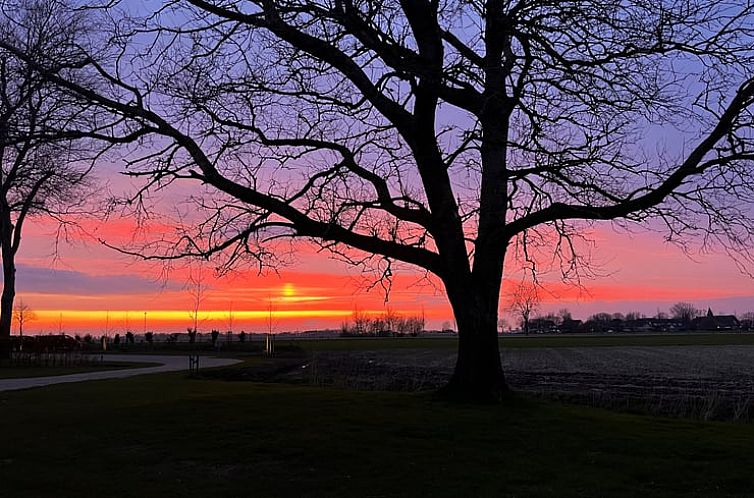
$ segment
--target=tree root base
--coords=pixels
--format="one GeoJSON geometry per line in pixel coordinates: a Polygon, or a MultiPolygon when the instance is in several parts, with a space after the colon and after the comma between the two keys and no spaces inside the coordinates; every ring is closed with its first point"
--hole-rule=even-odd
{"type": "Polygon", "coordinates": [[[435,396],[438,399],[463,404],[498,404],[511,398],[514,395],[505,382],[484,386],[474,385],[470,385],[451,379],[448,384],[436,391],[435,396]]]}

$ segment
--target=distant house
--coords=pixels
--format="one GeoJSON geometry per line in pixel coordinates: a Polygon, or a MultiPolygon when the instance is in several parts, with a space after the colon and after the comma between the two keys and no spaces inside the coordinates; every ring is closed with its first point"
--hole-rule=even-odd
{"type": "Polygon", "coordinates": [[[562,323],[559,328],[561,333],[572,333],[581,332],[583,328],[583,323],[581,320],[565,319],[562,323]]]}
{"type": "Polygon", "coordinates": [[[628,332],[648,332],[653,330],[653,318],[639,318],[637,319],[627,320],[624,326],[624,330],[628,332]]]}
{"type": "Polygon", "coordinates": [[[696,317],[691,323],[691,328],[694,330],[739,330],[741,327],[739,320],[733,315],[714,315],[710,307],[705,317],[696,317]]]}
{"type": "Polygon", "coordinates": [[[553,320],[542,318],[534,318],[529,321],[529,331],[533,333],[554,333],[558,331],[558,328],[556,324],[553,320]]]}
{"type": "Polygon", "coordinates": [[[682,330],[684,326],[682,321],[676,319],[664,318],[658,318],[640,318],[626,321],[623,330],[627,332],[672,332],[682,330]]]}
{"type": "Polygon", "coordinates": [[[625,328],[625,321],[619,318],[613,318],[609,323],[608,332],[624,332],[625,328]]]}
{"type": "Polygon", "coordinates": [[[671,332],[681,330],[684,328],[684,323],[680,320],[672,318],[653,318],[652,321],[652,331],[671,332]]]}

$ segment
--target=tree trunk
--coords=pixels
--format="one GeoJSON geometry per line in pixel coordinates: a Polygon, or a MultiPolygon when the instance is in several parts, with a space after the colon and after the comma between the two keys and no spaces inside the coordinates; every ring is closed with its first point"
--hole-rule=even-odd
{"type": "Polygon", "coordinates": [[[497,296],[485,296],[483,292],[474,289],[466,288],[448,292],[457,322],[459,338],[457,360],[453,374],[447,385],[439,393],[446,398],[459,401],[488,403],[500,401],[509,391],[503,372],[498,341],[497,316],[497,296]]]}
{"type": "Polygon", "coordinates": [[[13,304],[15,296],[15,276],[16,272],[12,244],[12,226],[9,219],[0,220],[0,249],[2,256],[3,278],[3,289],[0,298],[0,360],[9,359],[11,350],[10,341],[12,321],[13,304]]]}

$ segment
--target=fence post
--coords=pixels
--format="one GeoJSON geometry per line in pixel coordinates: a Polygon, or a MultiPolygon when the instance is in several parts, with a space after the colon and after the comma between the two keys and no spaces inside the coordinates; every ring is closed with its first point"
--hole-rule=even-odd
{"type": "Polygon", "coordinates": [[[198,375],[199,371],[199,355],[189,355],[189,375],[198,375]]]}

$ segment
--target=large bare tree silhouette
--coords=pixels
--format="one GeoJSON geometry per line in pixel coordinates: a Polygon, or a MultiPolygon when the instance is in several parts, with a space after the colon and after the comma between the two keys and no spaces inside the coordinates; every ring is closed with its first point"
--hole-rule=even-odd
{"type": "MultiPolygon", "coordinates": [[[[112,1],[102,7],[114,22],[102,51],[85,56],[70,72],[84,72],[99,88],[75,82],[56,66],[31,62],[45,77],[109,110],[115,118],[111,130],[88,134],[117,143],[132,141],[148,152],[129,162],[131,174],[145,178],[144,193],[182,180],[202,183],[210,194],[198,198],[204,216],[177,239],[162,237],[134,251],[148,257],[223,256],[228,267],[250,259],[261,266],[275,261],[274,240],[303,237],[354,263],[372,263],[388,278],[394,261],[423,269],[441,279],[457,321],[459,336],[457,365],[445,391],[448,395],[474,399],[498,398],[507,390],[498,350],[497,317],[504,262],[515,246],[526,258],[546,249],[560,262],[564,278],[573,278],[580,265],[574,239],[593,220],[662,225],[671,240],[701,234],[703,243],[718,245],[746,264],[751,236],[752,103],[754,99],[752,32],[754,8],[750,2],[706,0],[555,1],[369,0],[172,0],[149,13],[125,12],[129,4],[112,1]]],[[[4,39],[0,45],[24,59],[23,52],[4,39]]]]}
{"type": "MultiPolygon", "coordinates": [[[[23,231],[31,218],[41,216],[58,221],[63,229],[71,223],[70,215],[81,214],[88,185],[87,176],[93,163],[84,159],[91,154],[90,145],[76,143],[64,130],[91,124],[87,117],[88,104],[73,93],[53,84],[9,51],[0,49],[0,251],[3,285],[0,301],[0,359],[7,358],[10,352],[10,338],[16,292],[16,258],[21,247],[23,231]]],[[[69,50],[78,29],[77,23],[66,23],[66,14],[54,5],[35,0],[26,0],[19,2],[0,2],[3,14],[0,18],[0,39],[22,49],[27,60],[64,66],[70,63],[69,50]]],[[[24,320],[18,319],[22,331],[24,320]]]]}

